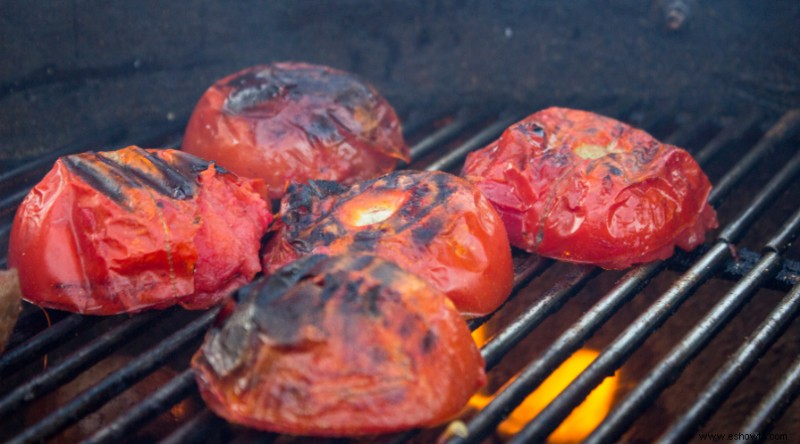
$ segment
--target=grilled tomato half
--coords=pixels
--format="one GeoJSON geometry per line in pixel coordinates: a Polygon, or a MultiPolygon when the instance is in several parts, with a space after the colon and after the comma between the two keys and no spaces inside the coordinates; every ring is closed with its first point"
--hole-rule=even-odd
{"type": "Polygon", "coordinates": [[[201,98],[189,121],[183,142],[183,150],[204,158],[211,159],[241,176],[265,179],[270,199],[277,199],[282,196],[289,181],[305,183],[310,179],[333,180],[348,183],[377,176],[395,169],[398,160],[409,161],[409,150],[403,139],[399,119],[390,104],[371,86],[354,75],[327,67],[298,63],[277,63],[248,68],[220,80],[210,87],[201,98]]]}
{"type": "Polygon", "coordinates": [[[227,319],[209,332],[201,349],[195,354],[192,363],[202,397],[211,410],[232,422],[263,430],[301,435],[348,436],[383,433],[438,424],[458,413],[473,393],[485,383],[484,364],[465,323],[446,296],[415,275],[403,270],[393,263],[372,255],[325,256],[312,254],[238,291],[239,303],[227,319]]]}
{"type": "Polygon", "coordinates": [[[41,306],[88,314],[107,315],[180,304],[191,309],[206,308],[216,303],[228,292],[250,281],[260,269],[259,255],[260,240],[272,218],[266,202],[254,189],[253,181],[235,176],[206,161],[181,151],[145,149],[133,146],[112,152],[89,152],[61,157],[40,183],[33,188],[18,208],[10,236],[9,266],[18,269],[23,294],[26,299],[41,306]]]}
{"type": "Polygon", "coordinates": [[[540,255],[566,261],[593,264],[609,269],[618,269],[671,256],[676,245],[687,251],[704,242],[705,232],[718,226],[715,211],[707,202],[711,186],[707,177],[689,153],[677,147],[661,143],[645,132],[610,118],[583,111],[560,108],[549,108],[532,115],[506,129],[499,139],[468,156],[461,174],[477,186],[494,205],[505,222],[512,245],[540,255]]]}
{"type": "Polygon", "coordinates": [[[513,282],[513,271],[510,246],[502,220],[478,189],[459,177],[443,172],[404,171],[394,172],[347,187],[331,182],[313,181],[306,185],[292,185],[282,201],[279,220],[274,224],[276,232],[267,244],[264,256],[264,270],[266,274],[302,256],[314,253],[337,254],[348,252],[368,252],[383,257],[420,276],[448,295],[458,309],[467,317],[487,314],[499,307],[509,295],[513,282]]]}

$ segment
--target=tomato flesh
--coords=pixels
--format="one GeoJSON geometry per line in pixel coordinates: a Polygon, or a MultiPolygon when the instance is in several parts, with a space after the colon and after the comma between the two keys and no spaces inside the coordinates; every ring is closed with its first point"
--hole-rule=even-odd
{"type": "Polygon", "coordinates": [[[212,329],[192,361],[200,392],[210,409],[231,422],[263,430],[300,435],[333,436],[354,436],[389,432],[436,425],[457,414],[475,391],[485,384],[484,364],[465,323],[446,296],[415,275],[403,270],[393,263],[371,255],[328,256],[310,255],[279,270],[272,276],[260,279],[239,293],[242,300],[220,327],[212,329]]]}
{"type": "Polygon", "coordinates": [[[689,251],[705,241],[705,232],[718,226],[715,210],[706,203],[711,187],[709,180],[688,152],[674,146],[660,143],[647,133],[610,118],[583,111],[560,108],[550,108],[534,114],[508,128],[501,137],[484,148],[468,155],[461,175],[477,186],[494,205],[506,224],[512,245],[540,255],[566,261],[593,264],[610,269],[619,269],[671,256],[675,245],[689,251]]]}
{"type": "Polygon", "coordinates": [[[504,226],[496,211],[476,188],[461,178],[442,172],[398,171],[348,187],[331,182],[312,181],[309,185],[292,186],[284,197],[273,237],[268,241],[263,260],[264,272],[268,274],[305,255],[314,253],[339,254],[350,252],[369,252],[396,262],[402,267],[423,277],[448,296],[465,316],[472,317],[487,314],[499,307],[509,295],[513,284],[513,271],[510,247],[504,226]]]}
{"type": "Polygon", "coordinates": [[[187,126],[182,149],[205,159],[211,159],[241,176],[263,179],[268,187],[268,194],[271,199],[281,198],[289,182],[306,182],[311,179],[333,180],[348,183],[377,176],[393,170],[399,160],[409,161],[409,152],[402,135],[399,119],[391,106],[375,89],[354,75],[330,68],[300,63],[279,63],[251,67],[219,80],[204,93],[196,107],[187,126]]]}
{"type": "Polygon", "coordinates": [[[197,157],[176,150],[145,150],[138,147],[129,147],[118,151],[76,154],[60,158],[42,181],[33,188],[18,209],[10,236],[9,266],[18,269],[24,297],[37,305],[87,314],[114,314],[181,304],[192,309],[206,308],[218,302],[226,293],[251,280],[260,268],[258,253],[261,238],[271,218],[266,202],[256,193],[254,181],[239,178],[197,157]]]}

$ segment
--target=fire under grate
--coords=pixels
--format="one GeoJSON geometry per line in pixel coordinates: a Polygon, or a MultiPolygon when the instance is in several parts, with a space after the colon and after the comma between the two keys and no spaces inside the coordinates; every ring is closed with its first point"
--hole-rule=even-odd
{"type": "MultiPolygon", "coordinates": [[[[586,439],[590,442],[643,441],[683,442],[705,432],[786,434],[798,418],[785,413],[800,391],[800,350],[786,338],[799,329],[797,315],[800,304],[800,263],[791,244],[800,227],[800,192],[796,191],[800,169],[800,111],[771,115],[754,110],[684,114],[677,106],[658,107],[616,99],[583,107],[618,118],[648,130],[663,141],[686,147],[707,171],[714,186],[709,202],[719,209],[720,226],[700,249],[621,273],[561,263],[515,251],[515,290],[507,303],[495,314],[469,322],[473,330],[485,324],[489,339],[481,348],[490,380],[491,402],[460,419],[461,426],[358,439],[362,442],[445,441],[449,443],[509,441],[515,443],[544,441],[606,376],[632,374],[615,395],[610,414],[586,439]],[[500,437],[495,430],[505,417],[576,351],[589,344],[601,353],[552,402],[511,436],[500,437]],[[795,347],[793,355],[778,357],[767,384],[742,383],[779,341],[795,347]],[[727,423],[713,415],[744,399],[749,405],[740,416],[727,423]],[[721,357],[707,358],[724,335],[727,345],[721,357]],[[744,317],[750,318],[746,331],[729,332],[744,317]],[[694,374],[706,375],[687,385],[701,390],[680,388],[694,374]],[[645,362],[638,371],[627,371],[632,361],[645,362]],[[677,409],[663,398],[679,398],[682,405],[677,409]],[[710,430],[727,424],[739,424],[736,429],[710,430]],[[760,317],[749,316],[755,303],[760,317]]],[[[92,442],[294,442],[306,439],[255,432],[229,425],[206,410],[198,396],[188,361],[217,312],[188,312],[177,309],[106,318],[90,317],[48,310],[49,316],[27,303],[7,350],[0,358],[0,441],[35,442],[56,438],[92,442]],[[102,407],[100,419],[88,418],[102,407]]],[[[540,108],[489,111],[465,105],[465,109],[428,114],[412,110],[401,111],[412,148],[411,168],[457,172],[466,154],[492,141],[511,123],[540,108]]],[[[5,266],[9,230],[16,206],[60,154],[78,151],[73,144],[48,157],[26,162],[0,175],[0,265],[5,266]]],[[[98,146],[178,146],[181,128],[170,128],[152,137],[133,137],[115,128],[96,136],[98,146]]]]}

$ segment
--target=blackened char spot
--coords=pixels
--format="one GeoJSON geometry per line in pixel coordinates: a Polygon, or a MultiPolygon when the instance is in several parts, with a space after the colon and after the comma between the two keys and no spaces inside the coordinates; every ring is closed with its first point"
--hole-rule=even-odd
{"type": "Polygon", "coordinates": [[[364,84],[354,79],[348,79],[349,81],[346,88],[334,98],[335,102],[351,110],[361,107],[368,109],[376,107],[377,99],[374,93],[364,84]]]}
{"type": "Polygon", "coordinates": [[[322,198],[341,194],[345,193],[349,188],[335,181],[321,180],[310,180],[307,186],[317,197],[322,198]]]}
{"type": "Polygon", "coordinates": [[[309,237],[307,244],[312,245],[322,245],[327,246],[334,242],[341,235],[337,234],[342,231],[338,224],[332,222],[330,223],[324,223],[314,228],[309,237]]]}
{"type": "Polygon", "coordinates": [[[261,331],[271,339],[277,346],[294,347],[305,345],[307,339],[304,333],[304,326],[321,327],[326,303],[322,297],[323,289],[310,280],[304,280],[292,286],[282,296],[272,299],[268,305],[263,307],[255,313],[255,321],[261,331]]]}
{"type": "Polygon", "coordinates": [[[291,233],[298,233],[324,216],[314,211],[321,201],[327,197],[341,194],[348,190],[347,188],[333,181],[312,180],[307,184],[290,184],[284,199],[284,210],[281,218],[289,229],[291,233]]]}
{"type": "Polygon", "coordinates": [[[375,317],[380,316],[381,312],[380,307],[380,303],[382,287],[381,285],[373,285],[366,290],[364,296],[363,294],[364,306],[367,314],[375,317]]]}
{"type": "Polygon", "coordinates": [[[426,354],[432,351],[436,344],[437,340],[436,334],[432,330],[428,330],[423,338],[421,342],[421,346],[422,352],[426,354]]]}
{"type": "Polygon", "coordinates": [[[288,85],[272,74],[272,69],[264,70],[250,70],[230,80],[225,86],[231,88],[223,104],[223,111],[230,114],[238,115],[261,111],[266,114],[270,114],[270,110],[265,109],[265,104],[284,94],[291,85],[288,85]]]}
{"type": "Polygon", "coordinates": [[[643,144],[636,146],[633,150],[633,154],[636,160],[637,164],[642,165],[649,163],[654,159],[660,148],[660,144],[655,141],[651,141],[653,142],[643,144]]]}
{"type": "Polygon", "coordinates": [[[557,167],[562,167],[566,165],[571,161],[568,154],[569,150],[562,150],[557,152],[552,150],[550,151],[546,151],[543,155],[543,160],[547,163],[549,163],[557,167]]]}
{"type": "Polygon", "coordinates": [[[622,175],[622,171],[620,169],[613,165],[609,163],[606,164],[610,173],[616,176],[618,176],[622,175]]]}
{"type": "MultiPolygon", "coordinates": [[[[411,197],[405,205],[401,212],[404,218],[404,224],[396,228],[396,232],[400,233],[414,226],[421,220],[425,218],[434,208],[446,205],[449,197],[456,189],[451,183],[451,178],[448,174],[444,173],[433,172],[426,176],[417,176],[412,189],[411,197]],[[432,200],[429,195],[434,192],[436,193],[432,200]],[[426,180],[430,180],[432,184],[426,182],[426,180]]],[[[409,176],[415,173],[405,172],[409,176]]]]}
{"type": "Polygon", "coordinates": [[[313,146],[325,146],[337,143],[343,140],[343,138],[335,124],[329,116],[315,115],[310,118],[309,124],[305,129],[306,136],[313,146]]]}
{"type": "Polygon", "coordinates": [[[351,268],[357,271],[362,271],[372,264],[375,260],[375,257],[370,255],[360,255],[355,258],[352,263],[351,268]]]}
{"type": "MultiPolygon", "coordinates": [[[[172,154],[172,162],[169,164],[184,177],[196,177],[197,174],[208,169],[211,162],[183,151],[175,150],[172,154]]],[[[229,172],[219,165],[215,165],[215,170],[222,174],[226,174],[229,172]]]]}
{"type": "Polygon", "coordinates": [[[362,277],[354,280],[346,280],[347,276],[342,272],[335,281],[345,281],[344,292],[342,298],[342,302],[339,308],[343,312],[347,312],[347,313],[360,311],[360,307],[363,305],[362,295],[359,293],[364,281],[362,277]]]}
{"type": "Polygon", "coordinates": [[[436,237],[443,228],[443,224],[441,220],[437,218],[432,218],[411,231],[413,241],[418,245],[427,245],[436,237]]]}
{"type": "Polygon", "coordinates": [[[367,229],[354,233],[352,248],[357,251],[362,252],[373,252],[377,246],[378,241],[380,240],[383,234],[381,230],[371,230],[367,229]]]}
{"type": "Polygon", "coordinates": [[[545,144],[545,138],[546,134],[544,128],[540,124],[533,122],[528,122],[517,125],[516,129],[526,136],[527,139],[533,144],[534,144],[540,148],[543,148],[545,144]]]}
{"type": "Polygon", "coordinates": [[[432,206],[442,205],[446,204],[447,201],[450,196],[455,190],[455,186],[452,185],[452,181],[451,177],[444,173],[434,173],[432,177],[437,186],[437,194],[434,202],[432,206]]]}
{"type": "Polygon", "coordinates": [[[398,278],[398,274],[399,270],[398,266],[392,262],[386,261],[381,261],[377,266],[372,269],[370,274],[381,282],[387,287],[391,287],[398,278]]]}
{"type": "Polygon", "coordinates": [[[123,188],[126,187],[138,188],[139,184],[124,174],[124,170],[118,170],[118,165],[114,164],[109,165],[110,169],[106,172],[100,169],[96,166],[97,162],[106,164],[101,156],[93,152],[88,152],[77,155],[67,156],[61,159],[68,169],[74,174],[79,177],[96,190],[102,194],[108,197],[117,204],[124,208],[131,210],[132,209],[127,201],[127,197],[124,193],[123,188]]]}
{"type": "Polygon", "coordinates": [[[247,291],[245,295],[239,297],[239,299],[246,299],[255,303],[258,310],[265,309],[275,300],[283,295],[289,288],[308,276],[315,274],[328,258],[328,256],[320,254],[308,255],[281,268],[269,277],[262,277],[240,290],[240,292],[247,291]]]}

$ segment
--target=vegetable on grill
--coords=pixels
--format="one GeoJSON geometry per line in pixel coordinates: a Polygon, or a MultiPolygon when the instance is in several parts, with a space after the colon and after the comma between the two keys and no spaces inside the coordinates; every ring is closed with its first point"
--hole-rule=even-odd
{"type": "Polygon", "coordinates": [[[439,424],[457,414],[475,391],[485,384],[484,364],[465,323],[446,296],[415,275],[405,271],[393,263],[372,255],[325,256],[311,254],[240,290],[236,297],[241,300],[227,319],[210,331],[192,363],[201,394],[209,408],[231,422],[263,430],[300,435],[349,436],[384,433],[439,424]]]}
{"type": "Polygon", "coordinates": [[[268,274],[298,258],[313,253],[336,254],[363,252],[372,253],[392,261],[427,280],[449,297],[462,314],[469,317],[488,314],[500,306],[510,294],[513,282],[513,271],[510,246],[503,223],[491,205],[475,187],[459,177],[443,172],[406,171],[394,172],[347,187],[331,182],[313,181],[306,185],[292,185],[283,199],[279,218],[274,225],[276,232],[268,242],[264,255],[264,272],[268,274]]]}
{"type": "Polygon", "coordinates": [[[254,181],[238,177],[206,161],[181,151],[146,149],[133,146],[112,152],[89,152],[62,157],[40,183],[33,188],[18,209],[10,236],[9,265],[18,269],[24,298],[41,306],[88,314],[106,315],[179,305],[191,309],[201,309],[214,305],[227,293],[250,281],[260,269],[258,252],[261,238],[272,218],[266,202],[256,191],[254,181]]]}
{"type": "Polygon", "coordinates": [[[495,141],[467,157],[462,176],[476,185],[494,205],[505,223],[512,245],[540,255],[566,261],[593,264],[609,269],[618,269],[671,256],[676,245],[687,251],[704,242],[705,232],[718,226],[715,211],[707,202],[711,187],[709,180],[689,153],[674,146],[660,143],[647,133],[610,118],[583,111],[560,108],[550,108],[534,114],[511,126],[495,141]]]}
{"type": "Polygon", "coordinates": [[[263,178],[269,189],[269,199],[280,199],[289,181],[304,183],[311,179],[333,180],[348,183],[377,176],[395,169],[398,160],[409,161],[409,151],[403,139],[399,119],[390,104],[371,86],[354,75],[327,67],[298,63],[278,63],[251,67],[219,80],[206,91],[199,101],[189,121],[183,143],[183,150],[211,160],[243,177],[263,178]]]}

